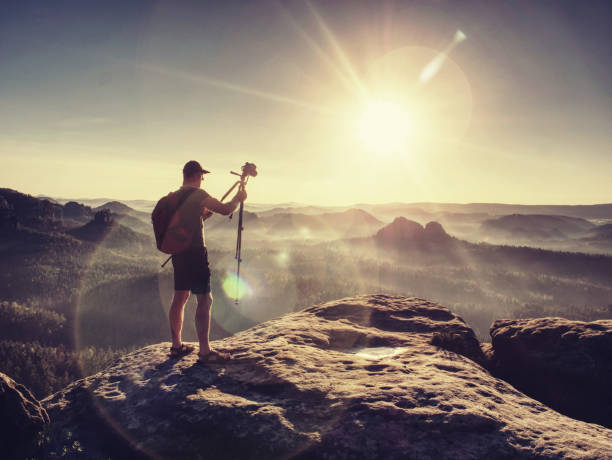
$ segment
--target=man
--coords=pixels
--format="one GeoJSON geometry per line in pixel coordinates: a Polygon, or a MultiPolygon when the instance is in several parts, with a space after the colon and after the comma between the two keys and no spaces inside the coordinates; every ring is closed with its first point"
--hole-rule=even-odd
{"type": "Polygon", "coordinates": [[[190,246],[187,250],[172,256],[172,262],[174,270],[174,294],[169,313],[169,320],[172,337],[171,356],[180,357],[192,352],[195,348],[181,342],[184,307],[191,292],[197,296],[197,304],[195,323],[200,347],[198,356],[200,361],[207,362],[223,361],[230,358],[229,354],[221,353],[210,348],[209,340],[211,309],[213,300],[210,284],[210,273],[203,231],[203,220],[214,213],[229,215],[234,211],[240,202],[245,200],[248,194],[243,190],[239,190],[230,202],[222,203],[201,189],[201,183],[208,171],[203,169],[197,161],[188,161],[183,168],[183,184],[179,191],[182,204],[178,211],[182,214],[185,224],[191,231],[194,236],[190,246]]]}

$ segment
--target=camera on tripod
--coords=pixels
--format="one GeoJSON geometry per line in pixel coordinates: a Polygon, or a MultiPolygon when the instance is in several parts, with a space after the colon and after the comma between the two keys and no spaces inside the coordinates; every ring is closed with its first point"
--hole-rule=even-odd
{"type": "Polygon", "coordinates": [[[245,182],[245,180],[249,177],[256,177],[257,175],[256,165],[253,163],[246,162],[241,168],[242,173],[238,173],[233,171],[230,171],[231,174],[236,175],[241,177],[241,181],[245,182]]]}
{"type": "Polygon", "coordinates": [[[241,177],[248,177],[246,176],[256,177],[257,175],[256,164],[247,162],[241,167],[242,173],[241,177]]]}

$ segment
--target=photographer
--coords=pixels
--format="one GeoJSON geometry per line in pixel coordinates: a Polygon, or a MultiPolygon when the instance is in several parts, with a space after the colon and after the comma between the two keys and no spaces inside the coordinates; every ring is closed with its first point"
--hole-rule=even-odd
{"type": "Polygon", "coordinates": [[[181,205],[179,210],[186,228],[193,236],[190,247],[186,250],[171,257],[174,270],[174,294],[169,313],[169,320],[172,337],[171,356],[180,357],[192,352],[195,348],[181,342],[184,307],[191,291],[197,298],[197,306],[195,320],[200,347],[198,355],[201,362],[217,362],[232,358],[229,354],[219,352],[210,348],[209,339],[211,312],[213,298],[211,292],[210,273],[204,235],[203,221],[214,213],[230,215],[240,203],[247,198],[246,191],[241,188],[229,202],[223,203],[211,196],[201,188],[201,184],[208,171],[203,169],[198,162],[193,160],[186,163],[183,169],[183,184],[177,193],[181,194],[181,205]]]}

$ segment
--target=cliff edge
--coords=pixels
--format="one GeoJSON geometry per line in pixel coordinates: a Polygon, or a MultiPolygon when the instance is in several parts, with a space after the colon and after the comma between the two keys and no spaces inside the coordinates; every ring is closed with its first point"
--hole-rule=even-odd
{"type": "Polygon", "coordinates": [[[169,343],[149,346],[124,356],[104,371],[71,384],[42,402],[58,432],[71,434],[71,442],[77,439],[84,458],[155,458],[274,459],[287,458],[382,459],[409,458],[430,459],[612,458],[612,430],[563,416],[494,377],[480,363],[484,357],[472,330],[457,316],[437,304],[414,298],[371,295],[344,299],[309,308],[257,326],[215,343],[217,349],[233,352],[234,360],[224,364],[197,364],[195,355],[172,361],[167,355],[169,343]]]}

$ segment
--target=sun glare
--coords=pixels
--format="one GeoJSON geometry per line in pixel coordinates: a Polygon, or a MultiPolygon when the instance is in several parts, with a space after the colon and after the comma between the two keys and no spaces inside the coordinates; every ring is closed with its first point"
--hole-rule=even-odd
{"type": "Polygon", "coordinates": [[[252,290],[249,284],[243,277],[237,278],[235,274],[228,274],[224,280],[222,284],[222,288],[227,296],[231,298],[237,299],[241,299],[248,295],[252,294],[252,290]]]}
{"type": "Polygon", "coordinates": [[[406,109],[400,104],[387,101],[375,101],[369,103],[365,108],[358,122],[358,134],[363,145],[367,150],[379,153],[396,153],[404,150],[409,139],[411,123],[410,115],[406,109]]]}

